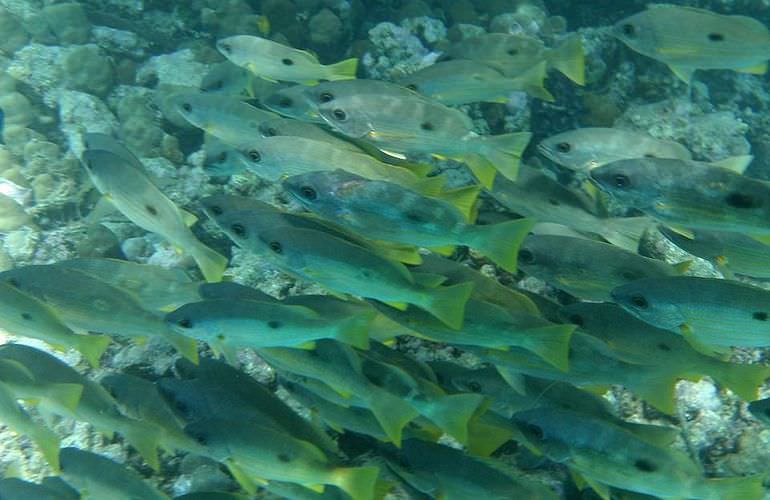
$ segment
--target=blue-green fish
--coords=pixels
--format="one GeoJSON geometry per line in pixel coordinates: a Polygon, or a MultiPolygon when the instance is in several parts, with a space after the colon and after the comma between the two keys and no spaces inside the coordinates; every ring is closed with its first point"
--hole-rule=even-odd
{"type": "Polygon", "coordinates": [[[306,207],[321,216],[347,226],[371,238],[431,248],[458,245],[465,245],[477,250],[507,271],[516,272],[516,257],[520,244],[534,225],[533,221],[523,219],[488,225],[469,224],[467,218],[458,208],[443,200],[424,196],[412,190],[390,182],[369,180],[341,170],[329,172],[313,172],[291,177],[283,181],[283,187],[306,207]]]}
{"type": "Polygon", "coordinates": [[[695,347],[708,353],[712,347],[740,346],[745,347],[762,347],[770,345],[770,291],[739,282],[714,278],[705,278],[688,276],[644,279],[617,288],[612,291],[613,301],[641,320],[659,328],[681,334],[695,347]]]}

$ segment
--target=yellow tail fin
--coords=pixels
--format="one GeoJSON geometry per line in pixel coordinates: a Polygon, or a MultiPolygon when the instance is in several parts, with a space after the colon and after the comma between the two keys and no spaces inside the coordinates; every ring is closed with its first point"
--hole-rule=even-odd
{"type": "Polygon", "coordinates": [[[500,173],[508,179],[515,181],[518,175],[518,171],[521,157],[531,138],[532,134],[528,132],[521,132],[492,136],[480,136],[476,139],[478,142],[478,152],[488,160],[495,168],[500,173]]]}
{"type": "Polygon", "coordinates": [[[78,335],[84,338],[78,342],[77,349],[87,361],[92,368],[99,368],[100,364],[99,361],[101,356],[106,350],[111,342],[111,338],[107,336],[95,335],[78,335]]]}
{"type": "Polygon", "coordinates": [[[338,468],[334,470],[332,474],[331,483],[338,487],[348,494],[352,499],[359,500],[375,500],[375,487],[379,471],[379,467],[357,467],[355,468],[338,468]]]}
{"type": "Polygon", "coordinates": [[[546,61],[541,61],[540,63],[523,73],[517,79],[521,87],[528,95],[549,102],[555,102],[555,97],[544,87],[544,82],[547,75],[547,66],[546,61]]]}
{"type": "Polygon", "coordinates": [[[328,66],[328,70],[327,78],[330,80],[336,80],[355,79],[357,70],[358,62],[358,58],[351,58],[328,66]]]}
{"type": "Polygon", "coordinates": [[[367,403],[370,409],[385,433],[395,446],[400,447],[402,439],[403,429],[409,422],[420,414],[410,405],[398,397],[392,395],[382,390],[372,394],[370,399],[367,403]]]}
{"type": "Polygon", "coordinates": [[[481,190],[480,186],[473,185],[442,192],[439,198],[451,204],[459,210],[460,210],[468,222],[473,222],[476,211],[475,208],[478,197],[481,190]]]}
{"type": "Polygon", "coordinates": [[[465,282],[453,286],[433,288],[425,291],[425,304],[421,306],[431,314],[451,328],[456,329],[460,329],[463,325],[465,306],[472,293],[474,286],[473,282],[465,282]]]}
{"type": "Polygon", "coordinates": [[[483,226],[468,226],[464,232],[467,237],[462,241],[466,245],[477,250],[508,272],[515,273],[517,269],[517,258],[520,245],[530,232],[535,224],[534,220],[528,219],[519,219],[506,222],[483,226]]]}
{"type": "Polygon", "coordinates": [[[555,367],[566,372],[568,369],[568,359],[571,336],[577,326],[573,325],[555,325],[532,330],[526,349],[534,353],[555,367]]]}
{"type": "Polygon", "coordinates": [[[470,421],[485,401],[485,397],[478,394],[454,394],[440,397],[423,403],[420,408],[422,414],[438,426],[445,432],[453,437],[460,443],[464,445],[468,442],[468,426],[470,421]]]}
{"type": "Polygon", "coordinates": [[[216,282],[221,281],[223,273],[227,267],[228,261],[226,257],[206,246],[202,243],[198,242],[195,246],[189,249],[190,254],[196,262],[207,282],[216,282]]]}
{"type": "Polygon", "coordinates": [[[560,45],[552,50],[550,58],[550,62],[553,67],[575,83],[582,86],[585,85],[585,58],[583,49],[581,36],[576,33],[566,40],[560,45]]]}

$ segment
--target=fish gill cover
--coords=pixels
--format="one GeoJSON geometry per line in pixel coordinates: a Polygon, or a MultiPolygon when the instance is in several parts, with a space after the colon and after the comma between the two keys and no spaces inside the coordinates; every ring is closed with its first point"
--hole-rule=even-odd
{"type": "Polygon", "coordinates": [[[713,1],[647,5],[643,2],[434,0],[318,2],[299,0],[157,2],[0,0],[0,453],[1,499],[183,499],[576,498],[585,489],[607,499],[639,494],[662,498],[757,499],[767,495],[770,316],[770,94],[765,74],[770,48],[770,8],[760,2],[713,1]]]}

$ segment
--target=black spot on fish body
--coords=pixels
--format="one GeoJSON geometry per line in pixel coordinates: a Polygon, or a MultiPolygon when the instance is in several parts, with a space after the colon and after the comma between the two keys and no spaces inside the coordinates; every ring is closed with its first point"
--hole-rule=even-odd
{"type": "Polygon", "coordinates": [[[145,205],[145,210],[150,214],[154,216],[158,214],[158,212],[156,208],[151,205],[145,205]]]}
{"type": "Polygon", "coordinates": [[[21,315],[22,319],[27,320],[27,321],[32,320],[32,315],[26,312],[22,312],[21,315]]]}
{"type": "Polygon", "coordinates": [[[292,107],[293,105],[293,100],[288,97],[282,97],[279,101],[278,103],[279,107],[286,108],[292,107]]]}
{"type": "Polygon", "coordinates": [[[237,223],[230,225],[230,230],[237,236],[242,238],[246,236],[246,231],[245,227],[241,224],[237,223]]]}
{"type": "Polygon", "coordinates": [[[752,318],[759,321],[767,321],[768,319],[768,313],[766,312],[761,311],[759,312],[755,312],[752,314],[752,318]]]}
{"type": "Polygon", "coordinates": [[[639,459],[634,462],[634,467],[639,470],[643,472],[654,472],[658,469],[657,465],[650,461],[646,459],[639,459]]]}
{"type": "Polygon", "coordinates": [[[434,129],[434,127],[432,123],[430,122],[422,122],[420,126],[422,130],[429,131],[435,130],[434,129]]]}
{"type": "Polygon", "coordinates": [[[181,106],[184,111],[189,113],[190,112],[192,111],[192,105],[189,103],[186,102],[181,105],[181,106]]]}
{"type": "Polygon", "coordinates": [[[726,195],[725,201],[730,207],[745,209],[758,208],[762,206],[762,201],[748,194],[742,193],[734,192],[726,195]]]}
{"type": "Polygon", "coordinates": [[[226,335],[219,333],[221,334],[217,334],[216,337],[219,341],[224,341],[226,337],[224,336],[226,335]]]}
{"type": "Polygon", "coordinates": [[[17,279],[13,278],[12,278],[8,280],[7,283],[15,288],[19,289],[21,286],[17,279]]]}
{"type": "Polygon", "coordinates": [[[286,453],[279,453],[277,456],[278,460],[282,462],[287,463],[292,461],[292,459],[290,455],[286,453]]]}
{"type": "Polygon", "coordinates": [[[634,281],[642,278],[643,277],[642,273],[632,270],[625,270],[621,271],[621,277],[625,280],[630,281],[634,281]]]}
{"type": "Polygon", "coordinates": [[[224,151],[219,154],[217,159],[219,162],[223,162],[227,160],[228,154],[226,151],[224,151]]]}
{"type": "Polygon", "coordinates": [[[515,56],[519,54],[519,50],[515,48],[511,48],[507,50],[506,53],[511,56],[515,56]]]}
{"type": "Polygon", "coordinates": [[[580,327],[584,327],[584,320],[582,316],[578,314],[572,314],[568,319],[569,322],[576,325],[580,327]]]}
{"type": "Polygon", "coordinates": [[[273,241],[268,244],[268,245],[271,251],[272,251],[277,254],[281,254],[283,253],[283,249],[281,243],[277,241],[273,241]]]}
{"type": "Polygon", "coordinates": [[[518,253],[518,261],[523,263],[528,264],[534,263],[535,259],[535,256],[533,252],[527,249],[521,249],[518,253]]]}
{"type": "Polygon", "coordinates": [[[268,137],[272,137],[278,135],[278,134],[277,130],[273,127],[264,127],[260,129],[262,133],[263,136],[268,137]]]}
{"type": "Polygon", "coordinates": [[[561,205],[559,201],[556,199],[554,198],[550,198],[547,200],[550,205],[555,206],[559,206],[561,205]]]}
{"type": "Polygon", "coordinates": [[[406,85],[406,88],[413,91],[417,92],[418,90],[418,88],[416,84],[410,84],[406,85]]]}
{"type": "Polygon", "coordinates": [[[425,218],[422,214],[415,212],[406,212],[405,215],[406,219],[413,222],[425,222],[425,218]]]}
{"type": "Polygon", "coordinates": [[[248,154],[250,160],[253,162],[257,163],[261,161],[261,154],[258,150],[252,149],[253,150],[249,150],[247,154],[248,154]]]}
{"type": "Polygon", "coordinates": [[[192,328],[193,324],[193,322],[188,318],[183,318],[177,321],[177,325],[183,328],[187,329],[192,328]]]}
{"type": "Polygon", "coordinates": [[[636,35],[636,29],[634,25],[629,23],[628,23],[621,25],[621,30],[623,34],[629,37],[632,37],[636,35]]]}
{"type": "Polygon", "coordinates": [[[637,294],[630,297],[631,304],[638,308],[643,309],[647,309],[650,305],[644,296],[637,294]]]}
{"type": "Polygon", "coordinates": [[[657,156],[653,153],[644,153],[643,157],[646,158],[657,158],[657,156]]]}
{"type": "Polygon", "coordinates": [[[721,42],[725,40],[725,36],[723,34],[719,33],[709,33],[707,36],[709,41],[717,42],[721,42]]]}
{"type": "Polygon", "coordinates": [[[283,65],[290,66],[294,65],[294,61],[292,59],[288,58],[285,58],[281,61],[283,65]]]}
{"type": "Polygon", "coordinates": [[[277,329],[282,327],[282,323],[279,321],[275,320],[271,320],[266,323],[269,328],[273,329],[277,329]]]}
{"type": "Polygon", "coordinates": [[[662,343],[657,344],[657,348],[662,351],[670,351],[672,350],[671,347],[666,344],[661,342],[662,343]]]}

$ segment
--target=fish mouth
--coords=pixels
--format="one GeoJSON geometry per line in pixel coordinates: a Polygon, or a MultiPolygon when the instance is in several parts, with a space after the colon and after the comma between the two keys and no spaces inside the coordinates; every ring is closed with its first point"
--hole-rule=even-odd
{"type": "Polygon", "coordinates": [[[549,159],[553,160],[554,158],[554,154],[553,149],[542,143],[539,143],[536,148],[537,152],[549,159]]]}

